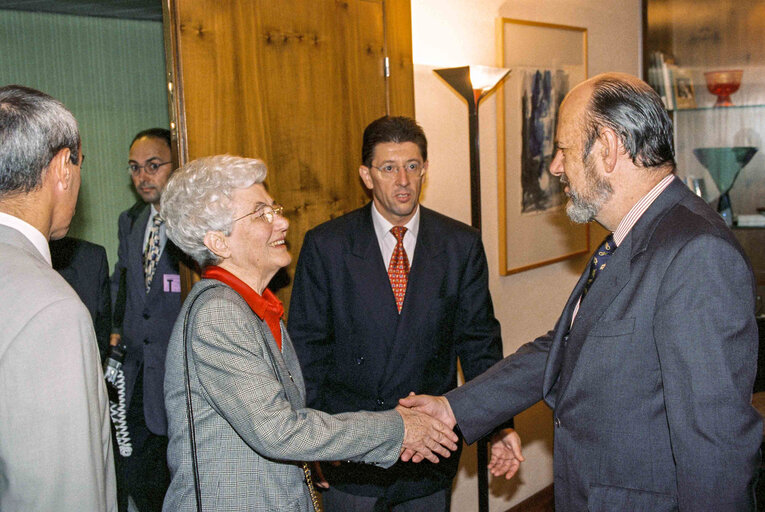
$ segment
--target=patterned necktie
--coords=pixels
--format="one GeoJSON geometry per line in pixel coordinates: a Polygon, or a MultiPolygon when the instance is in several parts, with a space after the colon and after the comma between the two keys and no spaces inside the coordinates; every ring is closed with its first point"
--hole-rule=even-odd
{"type": "Polygon", "coordinates": [[[149,293],[154,275],[160,255],[160,227],[164,220],[157,213],[153,219],[152,225],[150,229],[147,243],[144,252],[144,265],[145,285],[146,293],[149,293]]]}
{"type": "Polygon", "coordinates": [[[395,226],[391,229],[391,233],[396,237],[397,241],[388,268],[388,273],[391,285],[395,298],[399,314],[402,308],[407,287],[409,268],[409,262],[403,244],[404,235],[408,228],[401,226],[395,226]]]}
{"type": "Polygon", "coordinates": [[[617,248],[612,234],[609,234],[594,255],[590,266],[588,278],[581,296],[581,300],[583,300],[597,276],[606,266],[608,260],[617,248]]]}

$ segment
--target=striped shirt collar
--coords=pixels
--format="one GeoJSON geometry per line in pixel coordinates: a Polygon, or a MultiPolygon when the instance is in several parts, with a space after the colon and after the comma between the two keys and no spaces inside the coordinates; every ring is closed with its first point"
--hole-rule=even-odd
{"type": "Polygon", "coordinates": [[[658,183],[644,196],[636,203],[622,220],[613,234],[615,243],[617,247],[622,243],[636,223],[650,206],[675,178],[674,174],[670,173],[658,183]]]}
{"type": "MultiPolygon", "coordinates": [[[[664,178],[633,206],[626,216],[622,219],[613,235],[614,241],[617,247],[621,244],[639,219],[664,190],[668,187],[675,177],[673,173],[671,173],[664,178]]],[[[572,325],[578,313],[581,303],[581,296],[577,301],[572,314],[571,325],[572,325]]]]}

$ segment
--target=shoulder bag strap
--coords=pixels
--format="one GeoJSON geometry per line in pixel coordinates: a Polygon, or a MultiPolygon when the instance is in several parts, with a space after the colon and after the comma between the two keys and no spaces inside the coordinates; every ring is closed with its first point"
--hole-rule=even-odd
{"type": "Polygon", "coordinates": [[[221,286],[217,284],[212,284],[201,290],[192,300],[187,309],[184,317],[183,330],[184,370],[186,398],[187,417],[191,450],[197,511],[202,512],[201,484],[200,481],[196,445],[190,380],[188,359],[189,355],[189,348],[188,321],[195,302],[204,292],[212,288],[221,286]]]}

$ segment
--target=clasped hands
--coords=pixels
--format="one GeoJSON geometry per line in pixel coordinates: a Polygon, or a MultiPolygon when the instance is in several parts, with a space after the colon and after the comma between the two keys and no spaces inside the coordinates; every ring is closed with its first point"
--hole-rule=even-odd
{"type": "MultiPolygon", "coordinates": [[[[444,396],[416,395],[411,392],[408,397],[401,399],[396,409],[404,421],[405,433],[401,456],[402,461],[420,462],[425,459],[435,463],[439,462],[438,455],[449,457],[451,452],[457,449],[458,436],[452,431],[457,422],[448,400],[444,396]]],[[[520,438],[514,429],[509,428],[497,432],[492,437],[491,458],[488,466],[493,476],[504,476],[508,479],[515,475],[521,463],[525,460],[522,454],[520,438]]]]}

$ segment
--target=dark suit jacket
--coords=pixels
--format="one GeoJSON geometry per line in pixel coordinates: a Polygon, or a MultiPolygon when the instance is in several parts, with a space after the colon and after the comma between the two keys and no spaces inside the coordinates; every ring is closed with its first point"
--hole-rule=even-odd
{"type": "Polygon", "coordinates": [[[115,307],[115,325],[121,325],[122,341],[126,346],[126,356],[123,364],[126,386],[126,402],[129,406],[139,369],[143,368],[143,398],[146,426],[156,435],[166,435],[167,429],[163,388],[166,350],[172,329],[180,310],[181,302],[179,271],[179,261],[185,256],[169,239],[158,262],[150,293],[145,292],[143,265],[143,241],[151,207],[146,203],[142,208],[125,211],[119,216],[118,227],[119,243],[118,260],[111,278],[112,294],[116,302],[121,294],[124,298],[124,305],[115,307]],[[125,278],[123,292],[119,292],[122,273],[125,278]]]}
{"type": "Polygon", "coordinates": [[[757,357],[757,329],[754,316],[755,282],[746,256],[721,217],[676,178],[641,217],[591,287],[569,332],[573,310],[587,278],[583,275],[571,295],[554,330],[523,347],[468,384],[447,394],[465,439],[475,439],[500,422],[543,398],[554,411],[554,479],[556,511],[708,511],[754,510],[752,483],[760,458],[758,452],[762,436],[762,421],[750,404],[757,357]]]}
{"type": "MultiPolygon", "coordinates": [[[[305,375],[308,406],[332,413],[362,410],[386,410],[397,406],[397,400],[411,392],[440,394],[457,385],[457,357],[468,379],[479,374],[502,357],[500,327],[494,316],[488,285],[487,263],[479,231],[421,206],[418,238],[402,312],[398,314],[387,271],[373,227],[370,204],[312,229],[306,234],[296,270],[287,325],[305,375]]],[[[456,455],[436,465],[426,462],[418,464],[400,463],[388,470],[352,465],[328,468],[328,481],[340,489],[357,495],[384,496],[393,502],[424,496],[450,486],[460,458],[456,455]]]]}
{"type": "Polygon", "coordinates": [[[59,240],[53,240],[49,242],[53,267],[69,284],[75,291],[87,308],[93,321],[101,359],[103,361],[108,347],[111,328],[111,304],[107,256],[104,247],[84,240],[70,237],[66,237],[59,240]]]}

